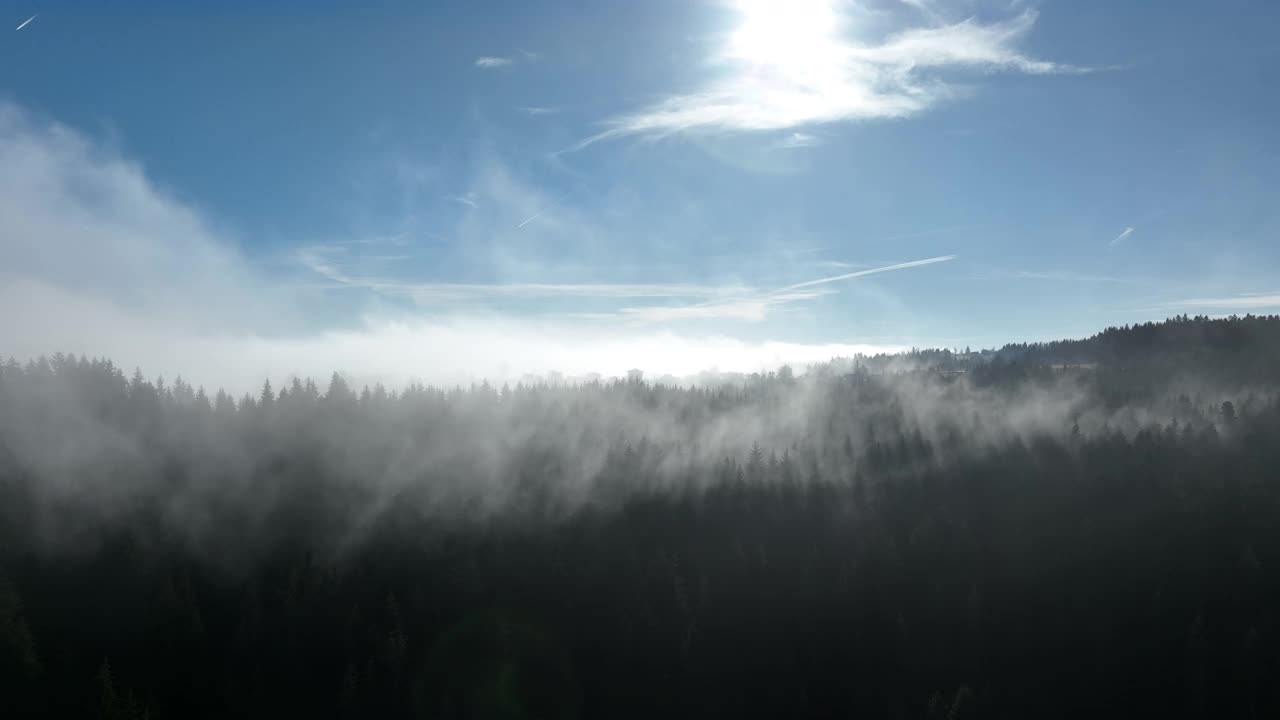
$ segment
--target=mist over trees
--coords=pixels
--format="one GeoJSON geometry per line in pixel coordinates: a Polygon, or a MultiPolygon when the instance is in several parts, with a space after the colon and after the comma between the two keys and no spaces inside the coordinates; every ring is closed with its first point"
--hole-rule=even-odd
{"type": "Polygon", "coordinates": [[[16,717],[624,717],[741,715],[928,718],[1097,716],[1251,717],[1280,711],[1277,565],[1280,545],[1280,317],[1183,318],[1099,332],[1092,338],[976,351],[931,350],[858,358],[693,386],[646,382],[642,377],[574,384],[351,387],[343,377],[297,379],[241,397],[62,353],[0,367],[0,699],[16,717]]]}

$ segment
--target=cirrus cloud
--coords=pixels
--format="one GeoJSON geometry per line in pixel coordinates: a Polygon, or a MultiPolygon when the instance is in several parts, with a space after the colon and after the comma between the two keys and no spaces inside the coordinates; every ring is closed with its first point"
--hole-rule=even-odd
{"type": "Polygon", "coordinates": [[[625,135],[660,135],[695,129],[751,131],[789,129],[809,125],[864,119],[901,118],[917,114],[958,93],[944,75],[948,71],[1017,72],[1027,74],[1077,73],[1085,68],[1036,59],[1017,49],[1035,24],[1038,14],[1031,9],[1003,20],[983,23],[971,17],[950,22],[935,12],[925,14],[928,25],[908,25],[909,18],[897,18],[897,26],[885,33],[868,20],[868,8],[836,0],[798,0],[789,4],[767,0],[733,0],[740,21],[709,61],[722,72],[697,90],[670,96],[645,109],[611,118],[608,129],[577,144],[576,150],[606,138],[625,135]]]}
{"type": "Polygon", "coordinates": [[[507,57],[491,56],[481,56],[474,61],[475,66],[482,69],[490,69],[497,68],[509,65],[513,62],[511,58],[507,57]]]}

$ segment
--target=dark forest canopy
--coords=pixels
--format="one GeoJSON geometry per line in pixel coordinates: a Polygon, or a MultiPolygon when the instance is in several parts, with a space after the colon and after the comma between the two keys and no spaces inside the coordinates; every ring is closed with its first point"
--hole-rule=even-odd
{"type": "Polygon", "coordinates": [[[337,373],[323,384],[301,379],[242,398],[124,372],[108,361],[57,355],[0,369],[0,701],[12,717],[551,717],[774,716],[943,718],[1096,716],[1249,717],[1279,712],[1280,522],[1280,316],[1223,319],[1187,318],[1107,330],[1090,338],[974,352],[930,351],[848,360],[709,386],[682,387],[631,379],[573,385],[353,388],[337,373]]]}
{"type": "Polygon", "coordinates": [[[927,349],[892,355],[881,355],[859,360],[858,364],[879,369],[902,367],[927,367],[952,370],[970,369],[996,362],[1018,362],[1034,365],[1097,365],[1118,370],[1131,369],[1157,374],[1162,382],[1180,373],[1191,373],[1202,379],[1206,374],[1225,383],[1280,382],[1280,370],[1272,360],[1280,355],[1280,315],[1250,315],[1219,318],[1180,315],[1161,322],[1152,322],[1108,328],[1088,338],[1035,343],[1010,343],[998,349],[972,350],[927,349]]]}

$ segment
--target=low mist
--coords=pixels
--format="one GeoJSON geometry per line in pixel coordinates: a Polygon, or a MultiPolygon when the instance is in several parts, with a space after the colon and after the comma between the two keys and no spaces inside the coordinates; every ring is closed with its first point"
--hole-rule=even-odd
{"type": "Polygon", "coordinates": [[[207,390],[182,377],[151,381],[104,361],[59,354],[24,365],[11,360],[0,377],[0,460],[6,477],[29,477],[30,524],[46,549],[71,549],[101,528],[147,506],[156,514],[154,531],[230,566],[283,532],[338,554],[358,544],[392,513],[467,523],[500,517],[555,520],[587,507],[613,509],[634,495],[658,492],[700,492],[717,483],[739,481],[797,484],[825,482],[870,484],[950,466],[988,453],[1049,442],[1066,447],[1087,437],[1130,436],[1145,428],[1218,431],[1224,399],[1235,399],[1244,411],[1268,398],[1267,391],[1195,381],[1184,373],[1121,403],[1107,388],[1111,371],[1091,365],[1038,366],[1001,361],[1002,354],[933,352],[858,357],[767,373],[703,375],[698,382],[649,381],[636,369],[624,379],[532,378],[511,384],[357,386],[336,372],[325,378],[261,383],[252,394],[207,390]]]}

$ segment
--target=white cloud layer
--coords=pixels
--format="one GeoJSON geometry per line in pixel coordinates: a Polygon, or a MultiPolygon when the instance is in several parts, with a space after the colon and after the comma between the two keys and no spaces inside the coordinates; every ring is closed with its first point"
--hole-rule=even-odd
{"type": "Polygon", "coordinates": [[[127,369],[140,365],[149,376],[182,374],[190,381],[239,393],[254,391],[268,377],[278,388],[287,377],[311,377],[322,380],[337,369],[358,385],[380,382],[397,388],[413,380],[445,385],[487,381],[495,383],[518,381],[530,374],[620,377],[632,368],[641,368],[652,377],[668,375],[684,378],[708,371],[727,373],[765,371],[788,363],[799,366],[840,356],[900,350],[900,346],[844,343],[814,344],[745,341],[721,335],[687,336],[656,328],[640,333],[626,327],[603,331],[600,326],[477,314],[424,318],[367,316],[360,326],[281,336],[239,331],[198,332],[179,324],[166,323],[57,288],[25,282],[0,288],[0,304],[28,311],[0,321],[8,345],[0,353],[24,357],[61,350],[109,357],[127,369]]]}
{"type": "Polygon", "coordinates": [[[611,128],[580,143],[579,148],[606,137],[633,134],[664,134],[692,129],[775,130],[848,120],[908,117],[956,94],[956,87],[947,80],[947,71],[1014,72],[1036,74],[1080,72],[1082,68],[1031,58],[1017,49],[1037,21],[1037,13],[1030,9],[1003,20],[986,23],[970,18],[949,21],[925,3],[910,3],[923,12],[909,14],[876,12],[860,3],[843,0],[733,0],[739,21],[710,60],[716,76],[694,92],[673,95],[639,112],[622,115],[610,121],[611,128]],[[880,21],[887,17],[895,18],[893,27],[886,30],[880,21]],[[923,18],[928,25],[912,25],[923,18]]]}

